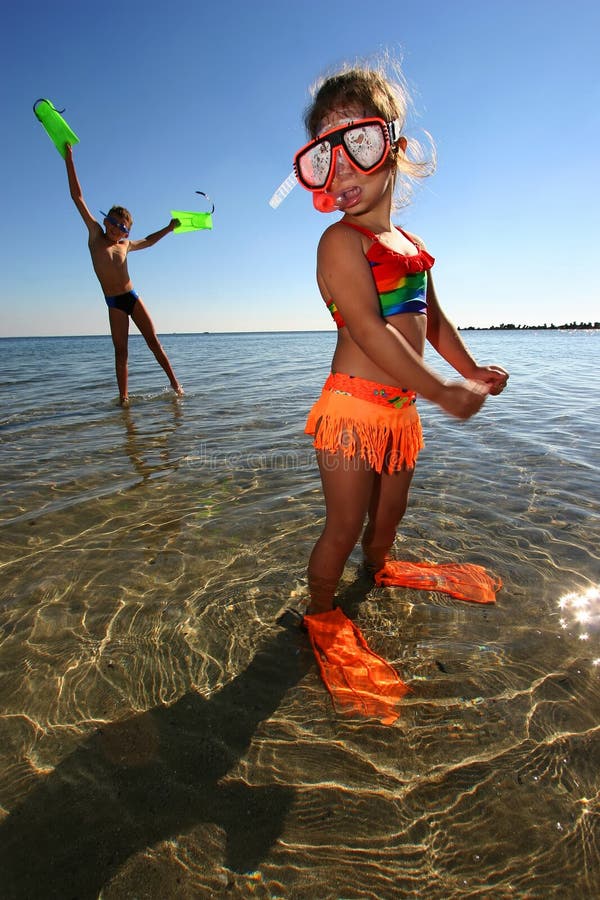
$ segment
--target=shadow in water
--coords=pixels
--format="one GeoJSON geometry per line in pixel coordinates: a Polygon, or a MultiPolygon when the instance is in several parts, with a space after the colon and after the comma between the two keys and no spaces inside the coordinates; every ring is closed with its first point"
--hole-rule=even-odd
{"type": "Polygon", "coordinates": [[[277,786],[249,787],[241,782],[219,783],[247,751],[257,726],[274,712],[286,691],[308,671],[312,663],[304,637],[297,628],[281,630],[254,658],[248,668],[208,700],[190,692],[170,707],[160,707],[100,729],[63,762],[11,812],[0,827],[0,865],[3,900],[47,900],[51,898],[94,898],[130,856],[160,841],[175,836],[203,822],[216,823],[226,831],[226,866],[240,872],[255,870],[279,835],[294,797],[293,789],[277,786]]]}
{"type": "MultiPolygon", "coordinates": [[[[281,627],[240,674],[208,700],[190,692],[170,707],[159,707],[99,729],[49,775],[7,817],[0,827],[0,864],[3,900],[45,900],[71,898],[92,900],[132,854],[207,822],[218,824],[226,833],[225,866],[237,872],[255,871],[279,836],[296,792],[292,788],[276,785],[251,788],[240,781],[221,782],[247,751],[257,727],[275,711],[284,696],[314,665],[306,636],[298,627],[299,618],[287,613],[280,621],[281,627]]],[[[339,599],[347,608],[359,603],[370,583],[358,579],[339,599]]]]}

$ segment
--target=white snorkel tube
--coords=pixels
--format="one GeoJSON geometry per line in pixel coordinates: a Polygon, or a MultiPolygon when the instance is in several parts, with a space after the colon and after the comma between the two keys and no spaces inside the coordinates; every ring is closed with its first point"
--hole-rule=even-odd
{"type": "MultiPolygon", "coordinates": [[[[295,173],[293,171],[277,189],[269,200],[269,204],[274,210],[278,207],[298,183],[295,173]]],[[[318,211],[326,213],[334,212],[340,208],[334,196],[328,192],[320,191],[315,191],[313,194],[313,205],[318,211]]]]}
{"type": "Polygon", "coordinates": [[[295,173],[291,172],[290,174],[275,191],[269,201],[269,205],[274,209],[276,209],[298,183],[295,173]]]}

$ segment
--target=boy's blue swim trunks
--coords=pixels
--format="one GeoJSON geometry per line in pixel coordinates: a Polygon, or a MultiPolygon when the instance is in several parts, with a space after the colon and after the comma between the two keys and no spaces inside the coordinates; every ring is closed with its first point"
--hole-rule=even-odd
{"type": "Polygon", "coordinates": [[[130,291],[116,296],[109,297],[105,297],[105,300],[108,307],[118,309],[124,312],[128,315],[131,315],[136,302],[139,298],[135,290],[130,291]]]}

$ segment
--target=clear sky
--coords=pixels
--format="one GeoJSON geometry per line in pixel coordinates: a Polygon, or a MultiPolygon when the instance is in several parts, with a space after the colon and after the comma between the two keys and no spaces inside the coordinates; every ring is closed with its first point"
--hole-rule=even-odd
{"type": "Polygon", "coordinates": [[[293,152],[306,141],[301,120],[312,80],[338,64],[388,51],[401,57],[417,110],[406,132],[431,131],[438,150],[438,170],[396,220],[424,238],[436,261],[436,281],[442,305],[458,325],[538,324],[600,320],[597,262],[600,233],[598,222],[600,110],[600,4],[593,0],[429,0],[425,4],[395,0],[265,0],[220,2],[151,0],[105,3],[18,0],[5,9],[0,46],[4,75],[1,86],[3,214],[0,224],[0,336],[107,333],[106,308],[88,256],[85,228],[69,197],[63,161],[31,111],[36,98],[51,98],[80,138],[74,156],[88,207],[98,216],[112,204],[123,204],[134,213],[134,239],[168,224],[171,209],[201,209],[195,190],[207,191],[216,205],[213,231],[168,236],[156,246],[130,256],[130,273],[160,332],[327,329],[333,326],[314,285],[315,252],[320,233],[334,218],[314,211],[309,194],[298,186],[275,212],[267,199],[290,171],[293,152]]]}

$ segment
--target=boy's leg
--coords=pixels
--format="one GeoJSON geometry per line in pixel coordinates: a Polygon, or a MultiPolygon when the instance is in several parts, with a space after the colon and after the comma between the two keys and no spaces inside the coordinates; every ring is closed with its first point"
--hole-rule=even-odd
{"type": "Polygon", "coordinates": [[[376,480],[369,505],[368,520],[361,542],[367,566],[375,572],[382,568],[393,544],[398,526],[406,510],[410,485],[415,469],[411,469],[390,473],[382,473],[376,480]]]}
{"type": "Polygon", "coordinates": [[[346,562],[360,536],[369,505],[376,476],[372,469],[360,458],[345,459],[341,452],[334,454],[317,450],[317,456],[326,505],[326,521],[324,529],[313,550],[308,564],[308,583],[311,600],[308,612],[314,614],[332,609],[334,596],[346,562]]]}
{"type": "Polygon", "coordinates": [[[178,394],[183,394],[183,390],[176,377],[166,354],[159,341],[151,318],[141,298],[138,298],[133,308],[131,315],[133,321],[139,330],[156,359],[167,375],[174,391],[178,394]]]}
{"type": "Polygon", "coordinates": [[[116,375],[121,403],[127,402],[128,398],[128,342],[129,318],[127,314],[121,310],[112,307],[108,309],[109,315],[109,320],[115,355],[115,361],[116,375]]]}

